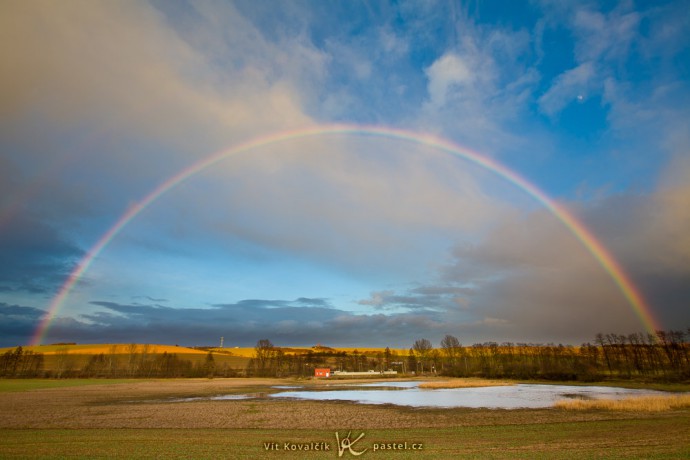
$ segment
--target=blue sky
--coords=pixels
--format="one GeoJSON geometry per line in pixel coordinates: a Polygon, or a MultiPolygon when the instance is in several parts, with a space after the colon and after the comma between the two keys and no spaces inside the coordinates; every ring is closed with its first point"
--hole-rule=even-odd
{"type": "MultiPolygon", "coordinates": [[[[690,41],[687,2],[498,2],[252,2],[71,2],[3,2],[0,92],[0,347],[27,343],[57,292],[88,251],[127,209],[173,175],[219,151],[278,132],[334,123],[380,126],[437,136],[505,165],[571,211],[609,250],[642,293],[662,328],[683,330],[690,326],[690,41]]],[[[67,297],[43,342],[140,342],[209,345],[224,337],[227,345],[251,345],[266,337],[278,345],[407,346],[423,336],[437,344],[446,333],[456,335],[463,344],[486,341],[580,343],[600,332],[632,333],[643,326],[603,268],[558,220],[523,190],[481,167],[428,146],[393,138],[340,134],[288,140],[235,155],[183,181],[142,212],[106,246],[67,297]]]]}

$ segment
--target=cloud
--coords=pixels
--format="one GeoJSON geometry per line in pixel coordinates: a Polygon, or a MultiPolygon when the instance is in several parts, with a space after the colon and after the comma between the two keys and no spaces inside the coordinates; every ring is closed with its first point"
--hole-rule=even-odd
{"type": "MultiPolygon", "coordinates": [[[[683,304],[688,264],[688,90],[681,63],[686,61],[688,18],[682,1],[634,8],[628,1],[610,8],[575,2],[539,2],[518,18],[476,8],[437,3],[376,4],[366,8],[349,4],[257,4],[249,2],[56,3],[4,2],[0,8],[0,26],[7,39],[0,43],[0,150],[0,273],[0,288],[7,304],[43,306],[80,258],[126,210],[161,183],[213,152],[277,130],[333,121],[382,124],[445,136],[510,166],[571,207],[623,264],[665,322],[686,321],[683,304]],[[574,140],[595,117],[597,141],[574,140]],[[577,114],[567,109],[580,95],[595,102],[573,107],[577,114]]],[[[353,340],[353,330],[392,344],[395,332],[428,335],[461,332],[465,340],[584,340],[600,330],[627,332],[638,325],[616,288],[587,252],[553,217],[507,183],[480,168],[426,147],[394,139],[328,135],[307,139],[295,139],[251,150],[206,169],[168,192],[144,211],[104,250],[86,275],[94,282],[71,297],[72,314],[55,322],[56,333],[97,341],[107,331],[125,341],[163,325],[160,340],[189,335],[196,344],[220,333],[228,322],[239,339],[252,344],[264,323],[272,339],[323,342],[324,331],[344,342],[353,340]],[[261,279],[261,296],[284,300],[255,300],[253,275],[261,279]],[[221,303],[227,293],[247,300],[221,303]]]]}
{"type": "MultiPolygon", "coordinates": [[[[442,133],[480,151],[505,153],[518,148],[524,143],[524,118],[530,111],[534,91],[540,79],[540,75],[534,63],[529,31],[521,29],[504,28],[495,24],[487,25],[478,22],[464,12],[452,16],[453,40],[445,45],[445,49],[424,69],[427,98],[410,121],[428,131],[442,133]]],[[[530,134],[533,142],[543,135],[533,130],[530,134]]]]}
{"type": "MultiPolygon", "coordinates": [[[[589,5],[574,4],[558,8],[546,7],[548,13],[544,22],[554,29],[564,24],[574,35],[574,67],[565,70],[554,78],[545,92],[538,98],[540,111],[550,117],[556,116],[572,102],[581,101],[589,97],[602,95],[604,91],[604,84],[608,80],[621,78],[619,68],[627,64],[633,46],[643,38],[640,32],[641,14],[634,11],[629,11],[625,3],[621,4],[606,14],[595,10],[589,5]]],[[[543,27],[537,33],[544,34],[543,27]]]]}
{"type": "Polygon", "coordinates": [[[0,301],[0,347],[7,347],[21,345],[28,343],[34,332],[37,326],[44,316],[46,312],[35,308],[17,305],[11,305],[0,301]]]}
{"type": "Polygon", "coordinates": [[[358,302],[361,305],[367,305],[372,306],[376,308],[380,308],[389,303],[389,299],[395,292],[391,290],[387,290],[385,291],[376,291],[372,292],[369,299],[363,299],[358,302]]]}
{"type": "Polygon", "coordinates": [[[204,145],[207,152],[234,136],[277,130],[284,127],[308,124],[311,119],[301,111],[298,92],[289,80],[306,69],[315,74],[320,58],[315,50],[292,40],[283,47],[268,44],[257,30],[229,5],[222,6],[198,5],[194,21],[184,24],[187,28],[174,28],[163,13],[147,3],[123,4],[76,2],[65,5],[37,1],[4,3],[0,25],[8,36],[1,49],[4,58],[0,90],[4,99],[2,118],[34,119],[39,116],[66,131],[73,125],[85,125],[135,137],[152,138],[168,146],[192,148],[204,145]],[[219,67],[215,65],[220,58],[231,63],[238,58],[238,49],[243,55],[241,63],[219,67]],[[223,28],[224,20],[233,26],[223,28]]]}
{"type": "Polygon", "coordinates": [[[630,48],[639,36],[639,29],[641,16],[638,12],[626,11],[626,6],[622,4],[606,15],[590,9],[586,6],[576,8],[572,24],[578,39],[576,43],[575,56],[578,62],[585,62],[602,60],[607,61],[619,61],[625,59],[629,54],[630,48]]]}
{"type": "MultiPolygon", "coordinates": [[[[620,333],[642,329],[642,325],[609,276],[576,239],[552,216],[544,211],[536,211],[521,219],[506,219],[478,244],[459,246],[454,252],[455,261],[443,271],[445,284],[471,284],[475,289],[466,293],[468,313],[505,320],[507,336],[519,331],[531,340],[563,340],[567,338],[572,342],[585,339],[597,331],[616,331],[620,333]]],[[[608,196],[586,205],[580,204],[576,206],[579,217],[621,264],[648,302],[654,315],[664,325],[682,325],[690,321],[684,306],[687,302],[690,283],[690,240],[686,237],[690,232],[690,217],[686,210],[690,193],[687,184],[663,187],[649,195],[627,195],[608,196]]]]}
{"type": "Polygon", "coordinates": [[[168,300],[169,299],[161,298],[154,298],[150,296],[134,296],[133,299],[145,299],[154,302],[167,302],[168,300]]]}
{"type": "Polygon", "coordinates": [[[426,311],[447,313],[464,309],[467,304],[467,297],[475,291],[471,288],[467,287],[432,285],[409,288],[402,294],[396,294],[394,290],[373,291],[368,299],[358,300],[359,305],[371,306],[380,311],[415,311],[419,313],[426,311]]]}
{"type": "MultiPolygon", "coordinates": [[[[463,343],[489,340],[527,342],[562,342],[575,344],[591,340],[597,332],[627,333],[645,330],[643,325],[610,276],[584,247],[555,217],[545,210],[535,210],[522,214],[506,215],[478,241],[462,243],[453,249],[451,262],[441,268],[438,279],[400,292],[391,289],[372,291],[369,297],[358,302],[379,312],[433,312],[434,318],[441,318],[447,332],[462,337],[463,343]]],[[[690,321],[686,306],[690,293],[690,213],[690,188],[685,179],[690,171],[688,155],[680,155],[669,167],[658,189],[648,194],[629,194],[605,195],[586,203],[571,202],[566,204],[614,256],[646,299],[653,316],[666,327],[681,328],[690,321]]],[[[424,333],[435,340],[439,329],[427,328],[424,333]]]]}
{"type": "Polygon", "coordinates": [[[451,53],[446,53],[434,62],[425,72],[429,80],[428,89],[432,108],[439,109],[447,103],[447,98],[448,94],[451,90],[460,91],[462,87],[472,83],[473,76],[465,61],[460,57],[451,53]]]}
{"type": "Polygon", "coordinates": [[[39,220],[21,214],[6,222],[1,228],[0,252],[0,289],[7,291],[19,291],[44,294],[52,294],[62,283],[83,253],[78,247],[58,231],[39,220]]]}
{"type": "Polygon", "coordinates": [[[549,116],[553,116],[558,113],[565,107],[578,98],[589,93],[595,76],[594,64],[590,61],[582,64],[559,75],[549,89],[538,100],[539,106],[541,111],[549,116]]]}
{"type": "MultiPolygon", "coordinates": [[[[261,338],[269,338],[276,344],[307,345],[315,343],[361,346],[361,337],[369,337],[372,346],[405,346],[422,336],[437,342],[447,333],[456,335],[466,344],[491,340],[495,341],[580,343],[592,339],[597,332],[629,333],[642,329],[641,324],[611,279],[577,240],[548,211],[536,210],[524,215],[508,215],[480,241],[455,247],[452,262],[444,267],[436,281],[400,289],[375,290],[358,304],[372,309],[367,312],[354,313],[334,305],[328,298],[249,299],[202,308],[171,308],[158,305],[126,304],[108,301],[95,301],[91,304],[103,309],[77,318],[61,318],[50,330],[49,341],[71,340],[93,341],[104,335],[123,342],[144,340],[158,343],[212,344],[216,336],[233,337],[228,343],[251,345],[261,338]]],[[[690,220],[686,212],[690,191],[685,183],[669,181],[653,194],[608,196],[586,205],[571,203],[580,217],[625,268],[664,324],[685,324],[688,320],[685,304],[690,295],[690,272],[686,263],[690,256],[690,220]]],[[[37,321],[40,310],[28,309],[23,330],[30,335],[32,321],[37,321]]],[[[679,161],[668,173],[682,178],[684,161],[679,161]]]]}
{"type": "Polygon", "coordinates": [[[209,171],[203,188],[183,187],[148,215],[156,223],[155,232],[145,238],[160,244],[162,237],[182,237],[188,242],[182,248],[189,249],[197,245],[212,245],[218,250],[227,250],[230,255],[243,245],[296,257],[304,261],[322,263],[337,271],[375,273],[383,268],[392,273],[426,270],[428,263],[454,240],[480,231],[494,220],[495,215],[510,211],[512,204],[493,191],[499,181],[490,173],[459,159],[440,153],[434,149],[398,140],[355,137],[322,136],[263,149],[257,154],[234,159],[209,171]],[[224,197],[222,203],[207,199],[208,195],[224,197]]]}
{"type": "MultiPolygon", "coordinates": [[[[426,314],[356,315],[336,308],[319,306],[328,303],[323,299],[269,300],[250,299],[234,303],[218,305],[208,308],[169,308],[153,305],[134,305],[94,300],[93,304],[104,309],[78,318],[58,318],[52,324],[46,341],[53,342],[61,341],[96,342],[105,336],[119,343],[139,342],[188,345],[213,345],[223,335],[226,346],[253,346],[259,339],[268,338],[277,345],[310,346],[316,343],[361,346],[361,337],[369,337],[367,344],[371,346],[407,347],[422,334],[442,335],[447,330],[440,316],[426,314]]],[[[32,323],[38,319],[40,310],[27,309],[26,327],[15,336],[26,341],[33,331],[32,323]]]]}

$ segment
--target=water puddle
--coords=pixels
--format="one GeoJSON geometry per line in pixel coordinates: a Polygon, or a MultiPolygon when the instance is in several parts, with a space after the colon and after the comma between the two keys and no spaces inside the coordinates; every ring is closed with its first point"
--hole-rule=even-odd
{"type": "Polygon", "coordinates": [[[349,401],[364,404],[389,404],[414,407],[453,408],[463,407],[470,408],[513,409],[524,408],[549,408],[558,400],[571,398],[592,399],[619,399],[634,396],[666,394],[664,392],[649,390],[640,390],[598,386],[584,386],[521,384],[506,386],[442,389],[431,390],[418,388],[419,382],[391,382],[356,385],[370,388],[311,391],[307,390],[287,391],[269,395],[273,398],[288,398],[304,400],[331,401],[349,401]],[[389,391],[395,388],[402,391],[389,391]],[[378,389],[374,387],[389,387],[378,389]]]}
{"type": "Polygon", "coordinates": [[[233,394],[231,395],[219,395],[215,396],[179,398],[168,401],[171,402],[181,402],[204,401],[208,401],[231,400],[241,400],[252,399],[256,397],[255,395],[243,394],[233,394]]]}
{"type": "Polygon", "coordinates": [[[232,394],[224,395],[206,396],[184,397],[172,397],[157,399],[146,399],[122,401],[125,404],[140,404],[163,403],[180,403],[184,402],[207,401],[238,400],[245,400],[266,397],[266,393],[256,393],[254,394],[232,394]]]}
{"type": "Polygon", "coordinates": [[[564,399],[620,399],[633,396],[668,394],[662,391],[630,389],[600,386],[582,386],[535,384],[518,384],[510,386],[440,389],[421,389],[419,381],[394,381],[392,382],[356,383],[336,383],[319,386],[303,386],[281,385],[272,387],[277,393],[234,394],[175,398],[138,402],[178,403],[201,401],[226,401],[271,398],[319,401],[346,401],[363,404],[389,404],[412,407],[447,408],[485,408],[496,409],[547,408],[552,406],[556,401],[564,399]]]}

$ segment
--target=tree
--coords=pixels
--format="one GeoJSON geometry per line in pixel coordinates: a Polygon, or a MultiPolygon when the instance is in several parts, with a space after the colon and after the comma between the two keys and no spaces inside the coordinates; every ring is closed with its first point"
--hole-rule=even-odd
{"type": "Polygon", "coordinates": [[[611,364],[609,352],[606,342],[602,333],[597,333],[595,337],[595,342],[601,349],[603,353],[607,366],[609,373],[611,372],[611,364]]]}
{"type": "Polygon", "coordinates": [[[61,378],[65,375],[69,375],[69,374],[73,369],[75,364],[73,358],[69,354],[69,350],[66,348],[60,348],[55,353],[55,375],[57,379],[61,378]]]}
{"type": "Polygon", "coordinates": [[[455,367],[456,363],[456,359],[460,353],[461,345],[458,339],[454,336],[446,334],[441,343],[441,347],[446,357],[448,362],[451,367],[455,367]]]}
{"type": "Polygon", "coordinates": [[[205,359],[204,367],[204,371],[208,378],[213,378],[215,371],[216,366],[214,358],[212,353],[209,351],[205,359]]]}
{"type": "Polygon", "coordinates": [[[424,372],[424,366],[427,360],[427,358],[433,347],[431,343],[428,339],[423,338],[415,341],[412,348],[419,355],[422,369],[422,372],[424,372]]]}
{"type": "Polygon", "coordinates": [[[137,360],[138,352],[138,347],[136,343],[132,343],[128,345],[127,344],[126,348],[128,356],[128,373],[130,376],[134,376],[138,369],[138,364],[137,360]]]}
{"type": "Polygon", "coordinates": [[[384,371],[389,370],[391,366],[392,356],[392,355],[391,351],[389,347],[386,347],[384,354],[384,371]]]}
{"type": "Polygon", "coordinates": [[[265,376],[269,374],[273,359],[275,356],[275,348],[269,339],[260,339],[255,346],[255,360],[254,364],[256,367],[256,371],[259,376],[265,376]]]}
{"type": "Polygon", "coordinates": [[[408,353],[407,364],[407,371],[409,372],[413,372],[416,370],[416,366],[417,362],[413,348],[410,348],[408,353]]]}

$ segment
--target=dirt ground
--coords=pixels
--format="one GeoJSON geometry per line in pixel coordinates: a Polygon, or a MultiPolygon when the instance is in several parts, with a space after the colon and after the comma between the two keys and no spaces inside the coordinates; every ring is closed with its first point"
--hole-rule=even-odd
{"type": "MultiPolygon", "coordinates": [[[[499,424],[550,423],[641,418],[653,416],[645,413],[595,412],[575,412],[552,409],[530,410],[442,409],[420,409],[381,405],[363,405],[345,402],[301,401],[270,398],[266,394],[276,391],[274,385],[310,385],[321,386],[356,382],[310,381],[302,382],[274,379],[181,379],[43,389],[0,394],[0,428],[27,429],[66,428],[252,428],[275,429],[327,429],[351,426],[359,429],[476,426],[499,424]],[[253,399],[239,400],[195,400],[176,403],[175,399],[217,395],[224,394],[250,394],[253,399]]],[[[658,418],[665,414],[654,414],[658,418]]]]}

